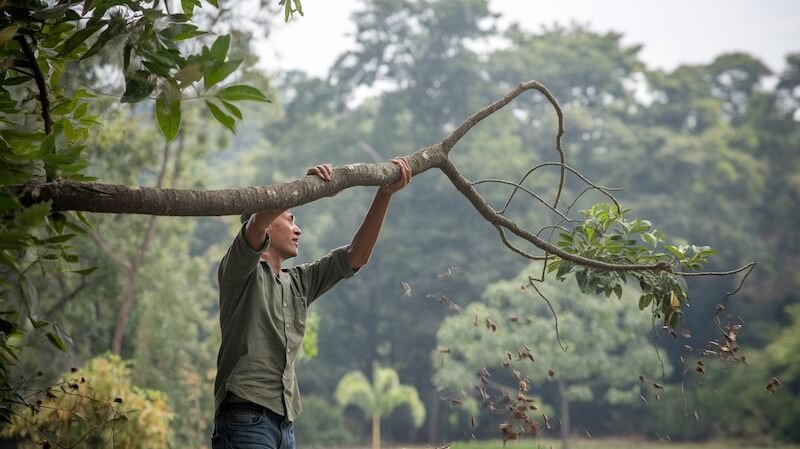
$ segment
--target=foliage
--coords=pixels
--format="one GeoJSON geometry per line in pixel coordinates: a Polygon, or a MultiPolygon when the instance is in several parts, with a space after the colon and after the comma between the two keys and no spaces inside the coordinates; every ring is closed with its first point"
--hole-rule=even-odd
{"type": "Polygon", "coordinates": [[[61,447],[72,447],[83,444],[89,447],[115,447],[127,449],[145,449],[167,448],[170,442],[169,423],[172,415],[164,395],[160,391],[143,389],[133,384],[130,366],[117,356],[107,355],[90,360],[83,368],[64,374],[61,381],[42,392],[33,394],[38,399],[29,411],[21,411],[13,417],[11,424],[3,429],[2,435],[6,437],[14,436],[31,439],[27,447],[37,447],[44,442],[61,447]]]}
{"type": "MultiPolygon", "coordinates": [[[[448,396],[459,400],[487,404],[500,411],[507,420],[512,418],[504,397],[531,392],[539,398],[535,404],[538,408],[543,400],[562,414],[562,426],[568,426],[569,402],[591,402],[611,405],[636,404],[641,394],[672,371],[667,361],[661,371],[657,351],[647,339],[652,322],[629,305],[634,294],[626,293],[618,299],[592,295],[584,296],[576,286],[544,284],[537,289],[552,302],[554,312],[531,287],[530,274],[541,270],[541,264],[532,264],[512,280],[495,282],[486,288],[481,301],[470,304],[462,314],[445,319],[437,334],[438,349],[434,355],[438,365],[432,381],[440,388],[446,388],[448,396]],[[477,398],[472,395],[477,387],[480,394],[477,398]],[[552,327],[557,318],[558,332],[552,327]]],[[[544,410],[528,411],[532,417],[540,417],[544,410]]]]}
{"type": "Polygon", "coordinates": [[[61,273],[91,274],[97,267],[80,266],[75,237],[85,233],[90,223],[79,213],[51,213],[49,203],[22,204],[4,186],[59,180],[93,180],[86,172],[91,163],[87,156],[87,138],[102,125],[90,110],[98,100],[98,93],[90,86],[74,85],[75,76],[71,72],[100,58],[110,63],[105,66],[125,81],[124,91],[118,97],[121,103],[135,103],[154,98],[156,121],[164,138],[170,142],[178,136],[185,110],[182,101],[188,88],[197,93],[193,98],[202,99],[212,117],[231,130],[243,117],[236,103],[243,101],[270,101],[261,91],[249,85],[218,86],[238,69],[243,60],[229,56],[230,36],[219,36],[209,45],[192,47],[205,33],[192,23],[192,14],[199,1],[182,2],[183,13],[171,13],[169,5],[151,1],[63,2],[3,3],[0,21],[0,113],[0,215],[0,296],[3,302],[2,333],[0,340],[0,383],[6,383],[8,366],[18,358],[19,348],[13,344],[33,328],[59,349],[66,351],[70,338],[63,326],[41,318],[37,288],[30,280],[31,272],[51,273],[58,278],[61,273]],[[107,57],[113,53],[121,55],[121,59],[107,57]]]}
{"type": "MultiPolygon", "coordinates": [[[[629,209],[621,209],[618,204],[599,203],[581,212],[586,219],[571,230],[560,232],[558,245],[571,253],[611,263],[638,265],[662,264],[682,270],[699,271],[708,261],[708,257],[716,252],[705,246],[667,244],[664,234],[654,229],[649,221],[637,219],[630,221],[622,217],[629,209]],[[660,246],[667,252],[657,252],[660,246]]],[[[555,260],[547,265],[547,272],[556,271],[556,278],[564,282],[567,274],[573,273],[582,293],[604,294],[608,298],[613,293],[620,299],[629,276],[638,280],[641,293],[638,302],[641,311],[652,305],[655,318],[662,318],[670,328],[675,329],[680,322],[681,308],[689,299],[685,280],[667,270],[659,272],[642,271],[622,272],[595,269],[579,266],[569,261],[555,260]]]]}
{"type": "Polygon", "coordinates": [[[341,408],[320,397],[314,396],[304,396],[303,401],[303,413],[295,422],[295,432],[298,444],[303,446],[316,445],[322,447],[329,447],[333,445],[342,445],[356,443],[355,434],[349,431],[341,408]]]}

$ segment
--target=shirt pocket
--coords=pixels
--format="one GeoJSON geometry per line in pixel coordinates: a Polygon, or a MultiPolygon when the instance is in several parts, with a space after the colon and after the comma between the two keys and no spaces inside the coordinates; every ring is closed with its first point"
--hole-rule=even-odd
{"type": "Polygon", "coordinates": [[[294,320],[294,324],[295,328],[300,335],[301,339],[304,332],[306,326],[307,310],[307,297],[303,295],[294,295],[292,300],[293,304],[294,320]]]}

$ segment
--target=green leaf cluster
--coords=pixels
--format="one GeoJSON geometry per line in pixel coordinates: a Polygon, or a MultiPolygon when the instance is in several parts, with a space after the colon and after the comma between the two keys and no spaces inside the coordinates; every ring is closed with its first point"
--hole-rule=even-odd
{"type": "Polygon", "coordinates": [[[667,235],[653,228],[651,221],[639,219],[628,220],[625,216],[631,210],[620,208],[617,204],[599,203],[581,212],[585,219],[570,230],[564,229],[559,236],[557,245],[568,252],[604,262],[628,265],[660,265],[665,269],[655,270],[616,271],[600,270],[578,265],[566,260],[557,259],[548,263],[546,272],[555,272],[558,280],[564,281],[569,274],[573,274],[578,285],[583,293],[622,297],[623,287],[630,277],[637,280],[640,290],[639,307],[642,311],[651,306],[655,318],[662,319],[669,328],[675,329],[680,322],[682,313],[680,309],[688,300],[688,291],[684,279],[672,271],[687,270],[698,271],[708,262],[708,258],[717,252],[706,246],[667,244],[667,235]]]}

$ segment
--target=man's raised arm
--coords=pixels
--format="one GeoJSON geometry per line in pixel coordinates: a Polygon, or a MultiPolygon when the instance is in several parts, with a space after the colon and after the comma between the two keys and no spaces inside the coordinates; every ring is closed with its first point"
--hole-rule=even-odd
{"type": "Polygon", "coordinates": [[[263,246],[266,239],[266,229],[275,219],[283,213],[283,211],[262,211],[251,215],[245,227],[244,235],[249,247],[254,251],[258,251],[263,246]]]}
{"type": "Polygon", "coordinates": [[[379,187],[370,207],[359,228],[355,234],[348,250],[347,259],[352,269],[356,270],[367,263],[377,241],[392,195],[409,183],[412,175],[407,161],[403,158],[397,158],[390,161],[401,168],[401,177],[395,182],[379,187]]]}

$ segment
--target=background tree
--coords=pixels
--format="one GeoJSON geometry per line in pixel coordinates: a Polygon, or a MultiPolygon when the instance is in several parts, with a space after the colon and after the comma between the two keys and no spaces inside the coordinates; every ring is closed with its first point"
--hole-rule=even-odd
{"type": "MultiPolygon", "coordinates": [[[[551,310],[531,285],[530,276],[542,270],[540,264],[533,264],[512,279],[491,284],[485,289],[480,302],[471,303],[462,314],[446,318],[438,329],[437,340],[440,349],[433,356],[440,360],[433,378],[436,385],[447,390],[446,396],[467,400],[464,395],[474,398],[476,387],[482,392],[475,400],[482,403],[491,402],[508,419],[512,418],[506,407],[514,407],[502,401],[504,394],[514,399],[523,381],[516,381],[510,370],[517,370],[536,395],[541,397],[558,411],[562,446],[566,448],[571,431],[570,404],[576,402],[605,402],[611,406],[640,403],[640,395],[658,379],[672,372],[668,361],[661,372],[658,351],[648,339],[648,331],[652,326],[650,320],[628,305],[636,300],[633,294],[617,297],[584,296],[576,285],[558,286],[548,283],[539,289],[554,305],[560,337],[558,342],[551,310]]],[[[541,412],[529,411],[534,416],[541,412]]]]}
{"type": "Polygon", "coordinates": [[[341,406],[354,405],[371,418],[372,434],[372,449],[379,449],[381,441],[380,421],[394,409],[405,404],[410,408],[414,424],[417,428],[424,422],[425,408],[420,400],[416,390],[411,386],[400,384],[397,372],[390,368],[381,368],[376,365],[373,370],[371,383],[360,371],[354,371],[347,374],[340,380],[336,388],[335,396],[341,406]]]}

